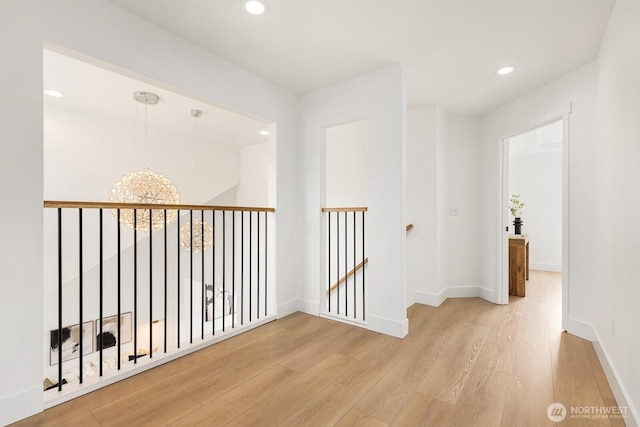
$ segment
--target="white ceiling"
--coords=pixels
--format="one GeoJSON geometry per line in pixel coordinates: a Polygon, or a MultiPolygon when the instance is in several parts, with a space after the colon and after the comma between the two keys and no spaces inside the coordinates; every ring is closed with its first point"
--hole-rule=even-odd
{"type": "Polygon", "coordinates": [[[267,142],[268,136],[260,135],[259,131],[268,129],[268,122],[245,116],[183,96],[132,77],[122,75],[88,63],[45,49],[43,55],[43,84],[45,89],[56,89],[66,94],[61,99],[44,96],[45,108],[55,108],[73,117],[74,111],[82,111],[126,121],[133,123],[137,118],[137,126],[144,126],[145,105],[135,101],[132,94],[136,91],[146,91],[159,95],[160,101],[158,105],[149,107],[147,121],[149,127],[166,129],[186,133],[190,140],[195,138],[213,143],[220,143],[244,146],[267,142]],[[201,117],[196,120],[191,114],[191,109],[198,109],[202,111],[201,117]]]}
{"type": "Polygon", "coordinates": [[[451,113],[481,114],[593,60],[596,56],[613,6],[614,0],[270,0],[270,12],[263,16],[251,16],[244,11],[240,0],[109,0],[114,3],[298,94],[305,93],[398,63],[406,65],[408,81],[408,101],[410,105],[438,103],[451,113]],[[504,65],[516,65],[516,72],[504,77],[497,76],[494,71],[504,65]]]}

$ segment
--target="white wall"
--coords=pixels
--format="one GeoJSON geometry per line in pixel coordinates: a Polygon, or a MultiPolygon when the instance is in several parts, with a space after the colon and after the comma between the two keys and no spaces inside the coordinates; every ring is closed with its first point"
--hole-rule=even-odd
{"type": "Polygon", "coordinates": [[[562,272],[562,194],[563,166],[562,143],[563,133],[561,120],[550,124],[524,133],[509,139],[509,195],[518,194],[525,204],[522,217],[524,224],[521,232],[530,236],[530,269],[562,272]]]}
{"type": "Polygon", "coordinates": [[[437,141],[437,118],[439,107],[435,105],[429,105],[409,109],[407,113],[407,222],[414,224],[414,228],[407,233],[407,305],[409,306],[416,302],[438,305],[431,296],[438,294],[437,273],[437,240],[436,195],[437,159],[436,155],[437,141]]]}
{"type": "Polygon", "coordinates": [[[444,137],[438,139],[438,176],[437,189],[438,199],[437,203],[438,227],[438,284],[439,291],[447,290],[448,296],[484,296],[483,292],[492,292],[482,290],[481,266],[478,254],[480,245],[481,221],[480,171],[479,119],[470,116],[447,115],[444,119],[444,137]],[[454,215],[450,214],[452,208],[458,212],[454,215]]]}
{"type": "MultiPolygon", "coordinates": [[[[0,300],[0,322],[21,326],[6,331],[3,343],[8,348],[21,348],[20,352],[4,352],[0,358],[3,379],[0,385],[0,424],[5,424],[40,411],[42,407],[43,364],[41,346],[43,338],[42,297],[43,268],[42,263],[43,183],[42,80],[42,47],[50,43],[70,49],[121,69],[148,76],[166,87],[184,94],[194,94],[209,102],[222,104],[278,123],[277,145],[270,145],[269,159],[276,167],[271,171],[269,204],[277,209],[275,220],[276,247],[276,280],[279,301],[296,300],[298,295],[300,249],[296,239],[298,235],[297,100],[296,96],[222,59],[103,0],[63,0],[56,2],[33,0],[29,1],[5,1],[0,4],[0,49],[3,53],[3,78],[0,82],[3,96],[0,106],[0,134],[1,148],[0,188],[3,202],[20,207],[20,227],[15,227],[15,212],[2,209],[0,227],[3,238],[0,244],[3,296],[0,300]]],[[[282,305],[278,315],[286,314],[287,305],[282,305]]]]}
{"type": "Polygon", "coordinates": [[[251,146],[243,147],[240,151],[240,161],[241,165],[240,178],[240,184],[237,191],[237,203],[241,206],[258,206],[256,207],[268,206],[269,188],[268,190],[269,159],[268,144],[257,144],[251,146]]]}
{"type": "Polygon", "coordinates": [[[98,114],[75,111],[62,107],[46,107],[44,118],[44,163],[45,199],[53,200],[107,201],[113,184],[127,173],[148,167],[172,180],[180,193],[182,203],[200,204],[217,196],[240,182],[240,148],[230,144],[214,143],[201,134],[195,142],[195,135],[160,128],[161,143],[155,132],[150,136],[148,153],[145,160],[145,144],[140,131],[134,144],[132,138],[133,128],[129,122],[98,114]]]}
{"type": "Polygon", "coordinates": [[[319,313],[323,279],[323,218],[321,210],[325,202],[325,188],[324,162],[326,158],[326,127],[364,119],[368,120],[369,137],[368,152],[368,187],[373,190],[369,193],[366,225],[368,230],[367,253],[369,260],[367,284],[368,311],[367,322],[370,329],[396,336],[404,336],[409,331],[406,316],[405,237],[405,147],[406,99],[403,66],[394,66],[359,78],[301,96],[300,127],[304,146],[300,160],[303,181],[304,221],[305,254],[302,299],[299,303],[303,311],[319,313]]]}
{"type": "Polygon", "coordinates": [[[596,160],[590,174],[599,177],[589,189],[591,215],[587,227],[576,231],[588,230],[590,250],[594,253],[594,262],[597,267],[592,277],[594,302],[592,321],[601,354],[606,357],[612,369],[609,373],[618,380],[610,382],[619,404],[623,404],[622,395],[634,412],[635,424],[630,420],[626,420],[628,426],[640,424],[640,354],[640,341],[638,337],[640,290],[636,268],[640,251],[640,233],[634,218],[640,217],[640,169],[637,164],[640,157],[640,104],[638,100],[640,89],[640,3],[633,0],[617,0],[598,59],[597,142],[591,154],[596,160]],[[615,334],[611,318],[615,318],[615,334]]]}
{"type": "Polygon", "coordinates": [[[364,120],[327,128],[326,147],[326,207],[352,207],[367,206],[368,184],[368,124],[364,120]]]}

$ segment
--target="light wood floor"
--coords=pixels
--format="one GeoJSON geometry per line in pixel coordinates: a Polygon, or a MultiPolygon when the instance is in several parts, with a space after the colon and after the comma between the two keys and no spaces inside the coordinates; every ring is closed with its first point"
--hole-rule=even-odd
{"type": "MultiPolygon", "coordinates": [[[[512,297],[509,306],[497,306],[480,299],[450,299],[438,308],[416,305],[409,309],[410,335],[401,340],[329,320],[297,313],[167,364],[69,402],[22,421],[15,425],[132,426],[254,425],[355,426],[544,426],[553,424],[547,416],[547,407],[555,401],[567,406],[616,406],[615,401],[591,343],[560,331],[561,274],[532,271],[525,298],[512,297]]],[[[558,425],[601,426],[624,426],[621,419],[567,419],[558,425]]]]}

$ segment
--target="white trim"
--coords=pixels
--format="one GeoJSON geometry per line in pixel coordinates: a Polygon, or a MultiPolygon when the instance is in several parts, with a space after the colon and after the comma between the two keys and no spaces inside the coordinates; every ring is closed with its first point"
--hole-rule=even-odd
{"type": "Polygon", "coordinates": [[[631,427],[640,427],[640,414],[637,409],[633,406],[632,401],[629,397],[629,394],[611,360],[607,351],[601,344],[601,339],[596,329],[592,327],[592,333],[595,338],[593,345],[601,365],[616,401],[619,407],[628,407],[630,413],[628,417],[624,419],[626,426],[631,427]]]}
{"type": "Polygon", "coordinates": [[[478,286],[459,286],[446,288],[437,294],[434,294],[421,291],[416,291],[415,296],[415,303],[436,307],[438,307],[449,298],[481,298],[493,303],[498,303],[495,301],[496,293],[494,290],[478,286]]]}
{"type": "Polygon", "coordinates": [[[45,409],[41,403],[43,390],[42,385],[38,385],[28,389],[22,390],[16,393],[0,398],[0,425],[8,425],[41,412],[45,409]],[[34,402],[39,402],[35,406],[34,402]]]}
{"type": "Polygon", "coordinates": [[[577,319],[573,318],[569,318],[567,323],[567,327],[565,330],[569,333],[576,336],[589,341],[593,341],[595,339],[593,326],[592,325],[577,319]]]}
{"type": "Polygon", "coordinates": [[[300,299],[293,299],[279,305],[278,304],[277,313],[277,318],[281,318],[302,310],[300,310],[300,299]]]}
{"type": "Polygon", "coordinates": [[[417,291],[415,293],[415,303],[436,307],[439,307],[442,303],[448,299],[448,293],[446,288],[437,294],[427,293],[429,292],[417,291]]]}
{"type": "Polygon", "coordinates": [[[298,307],[301,312],[316,316],[320,315],[320,305],[317,301],[313,301],[305,299],[298,299],[298,307]]]}
{"type": "Polygon", "coordinates": [[[562,265],[552,264],[548,264],[530,263],[530,270],[546,271],[551,272],[562,272],[562,265]]]}
{"type": "Polygon", "coordinates": [[[473,298],[480,297],[483,293],[481,287],[477,286],[456,286],[454,287],[450,287],[447,289],[449,298],[473,298]]]}
{"type": "Polygon", "coordinates": [[[568,327],[569,311],[569,296],[570,278],[569,274],[570,270],[569,259],[569,233],[570,229],[569,216],[569,200],[570,196],[569,187],[569,175],[570,137],[569,131],[570,125],[570,104],[569,111],[564,113],[562,117],[563,123],[563,144],[562,148],[563,164],[562,190],[563,192],[562,202],[563,206],[562,229],[562,326],[566,331],[568,327]]]}
{"type": "Polygon", "coordinates": [[[377,332],[399,338],[404,338],[408,333],[409,322],[406,317],[401,323],[396,320],[373,315],[367,316],[368,329],[377,332]]]}
{"type": "Polygon", "coordinates": [[[344,323],[354,326],[364,328],[368,328],[367,323],[361,320],[351,318],[341,315],[335,315],[327,312],[323,312],[318,315],[319,317],[344,323]]]}

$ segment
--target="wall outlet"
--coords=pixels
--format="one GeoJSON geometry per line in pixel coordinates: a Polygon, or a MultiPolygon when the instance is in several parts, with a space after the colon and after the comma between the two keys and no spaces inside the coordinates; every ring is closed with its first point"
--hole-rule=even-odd
{"type": "Polygon", "coordinates": [[[449,210],[449,215],[452,216],[458,216],[458,211],[457,207],[450,207],[449,210]]]}
{"type": "Polygon", "coordinates": [[[611,334],[614,339],[615,337],[615,319],[614,315],[611,314],[610,316],[611,324],[611,334]]]}

